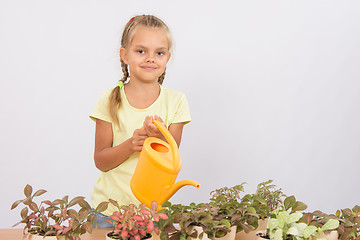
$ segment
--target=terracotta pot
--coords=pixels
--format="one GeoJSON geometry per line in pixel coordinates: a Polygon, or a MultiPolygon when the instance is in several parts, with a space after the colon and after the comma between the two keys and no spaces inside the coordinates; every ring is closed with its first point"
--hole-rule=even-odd
{"type": "MultiPolygon", "coordinates": [[[[110,232],[106,233],[106,240],[114,240],[114,238],[107,236],[113,232],[113,231],[110,232]]],[[[153,240],[153,236],[151,234],[150,237],[146,238],[147,237],[143,238],[141,239],[152,240],[153,240]]]]}
{"type": "Polygon", "coordinates": [[[255,230],[248,233],[244,232],[246,231],[241,231],[237,233],[236,234],[236,240],[257,240],[259,238],[256,234],[260,231],[266,231],[267,227],[268,220],[261,220],[261,218],[258,222],[258,228],[255,230]]]}
{"type": "MultiPolygon", "coordinates": [[[[223,237],[219,238],[215,238],[215,239],[220,240],[235,240],[236,230],[236,226],[233,226],[229,229],[231,229],[231,231],[223,237]]],[[[196,226],[191,226],[189,230],[189,232],[192,232],[194,228],[195,229],[196,229],[198,233],[199,234],[203,232],[202,227],[196,226]]],[[[207,235],[208,234],[204,234],[202,240],[210,240],[207,235]]],[[[189,238],[192,239],[200,239],[198,238],[189,238]]]]}

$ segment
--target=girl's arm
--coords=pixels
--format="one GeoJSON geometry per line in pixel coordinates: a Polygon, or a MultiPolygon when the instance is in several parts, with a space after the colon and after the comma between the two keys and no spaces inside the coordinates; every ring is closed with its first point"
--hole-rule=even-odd
{"type": "Polygon", "coordinates": [[[146,133],[144,129],[136,129],[133,134],[133,136],[116,147],[112,147],[113,138],[112,125],[111,123],[98,119],[96,121],[95,144],[94,158],[96,167],[102,171],[107,171],[112,169],[116,167],[122,163],[133,153],[137,151],[141,151],[144,141],[147,137],[146,133]]]}
{"type": "Polygon", "coordinates": [[[179,148],[182,136],[183,129],[184,123],[173,123],[171,124],[170,125],[168,129],[170,133],[171,133],[179,148]]]}

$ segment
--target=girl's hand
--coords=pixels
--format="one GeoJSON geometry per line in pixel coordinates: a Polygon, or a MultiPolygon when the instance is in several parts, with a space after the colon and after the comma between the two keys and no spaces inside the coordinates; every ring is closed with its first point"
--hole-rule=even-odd
{"type": "Polygon", "coordinates": [[[145,140],[148,136],[145,130],[146,129],[140,128],[142,129],[136,129],[133,133],[133,135],[130,140],[131,146],[133,151],[141,152],[139,151],[141,151],[145,140]]]}
{"type": "Polygon", "coordinates": [[[153,123],[152,120],[155,119],[157,120],[161,123],[166,127],[165,123],[164,122],[159,116],[155,115],[153,116],[148,116],[146,117],[143,125],[144,125],[144,129],[149,137],[155,137],[163,139],[164,138],[162,134],[158,129],[153,123]]]}

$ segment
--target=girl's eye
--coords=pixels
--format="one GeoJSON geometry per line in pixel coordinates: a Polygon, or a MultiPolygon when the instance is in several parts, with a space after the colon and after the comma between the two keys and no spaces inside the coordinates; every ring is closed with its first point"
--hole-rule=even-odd
{"type": "Polygon", "coordinates": [[[141,50],[136,51],[141,54],[144,54],[144,52],[145,51],[141,50]]]}
{"type": "Polygon", "coordinates": [[[163,52],[157,52],[157,55],[162,56],[166,53],[163,52]]]}

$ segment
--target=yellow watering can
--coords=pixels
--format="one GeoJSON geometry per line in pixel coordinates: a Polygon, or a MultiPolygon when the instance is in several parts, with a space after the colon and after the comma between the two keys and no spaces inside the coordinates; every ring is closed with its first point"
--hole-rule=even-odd
{"type": "Polygon", "coordinates": [[[191,185],[200,188],[200,184],[192,180],[182,180],[176,183],[175,181],[182,165],[178,150],[177,144],[166,127],[157,120],[153,119],[154,124],[164,136],[168,143],[158,138],[152,137],[148,137],[144,142],[142,150],[140,153],[138,162],[130,183],[131,190],[137,199],[141,202],[146,204],[150,208],[152,200],[156,200],[160,207],[162,203],[168,200],[182,187],[186,185],[191,185]]]}

